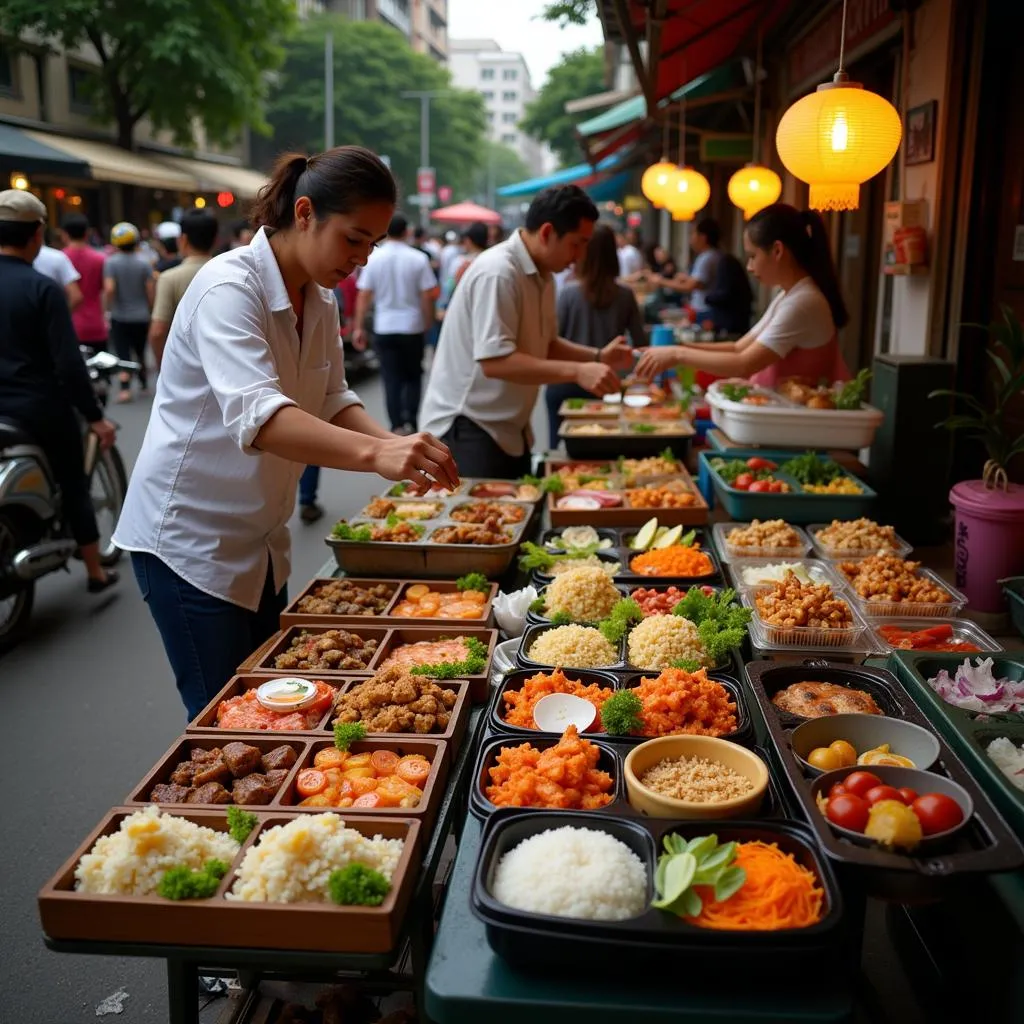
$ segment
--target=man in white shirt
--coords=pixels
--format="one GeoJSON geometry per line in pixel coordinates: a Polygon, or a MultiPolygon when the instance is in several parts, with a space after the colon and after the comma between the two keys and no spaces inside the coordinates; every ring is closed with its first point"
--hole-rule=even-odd
{"type": "Polygon", "coordinates": [[[408,222],[402,214],[395,214],[389,227],[387,240],[372,256],[358,279],[358,295],[352,345],[362,351],[366,346],[366,336],[363,325],[371,301],[374,307],[374,349],[379,359],[384,384],[387,409],[393,433],[406,435],[415,433],[421,396],[425,333],[434,319],[434,306],[438,293],[437,281],[427,256],[407,243],[408,222]]]}
{"type": "Polygon", "coordinates": [[[636,244],[637,239],[636,232],[631,229],[617,236],[618,246],[619,272],[620,278],[627,278],[643,269],[644,261],[642,254],[636,244]]]}
{"type": "Polygon", "coordinates": [[[529,423],[541,384],[574,382],[597,396],[619,390],[617,371],[633,367],[633,352],[621,337],[599,351],[558,338],[554,275],[582,257],[599,215],[591,199],[575,185],[544,190],[534,199],[526,216],[525,227],[479,255],[464,274],[447,310],[421,415],[421,428],[443,438],[464,475],[515,478],[529,472],[531,439],[529,423]]]}
{"type": "Polygon", "coordinates": [[[439,262],[439,277],[442,282],[446,281],[451,276],[454,264],[464,253],[464,249],[456,232],[448,231],[445,236],[445,244],[441,251],[439,262]]]}
{"type": "Polygon", "coordinates": [[[67,255],[61,250],[44,244],[33,263],[33,269],[55,281],[64,290],[70,310],[74,310],[82,301],[83,296],[78,282],[81,276],[67,255]]]}

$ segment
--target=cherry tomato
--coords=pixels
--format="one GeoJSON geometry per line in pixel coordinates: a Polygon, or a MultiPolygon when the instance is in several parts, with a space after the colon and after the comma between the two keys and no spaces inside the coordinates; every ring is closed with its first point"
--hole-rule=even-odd
{"type": "Polygon", "coordinates": [[[903,787],[898,790],[902,801],[909,806],[913,804],[918,798],[919,794],[911,788],[907,787],[903,787]]]}
{"type": "Polygon", "coordinates": [[[764,480],[755,480],[748,488],[750,492],[765,493],[769,493],[771,490],[771,482],[764,480]]]}
{"type": "Polygon", "coordinates": [[[782,493],[786,485],[781,481],[773,480],[769,482],[769,491],[772,493],[782,493]]]}
{"type": "Polygon", "coordinates": [[[954,828],[963,821],[963,811],[957,802],[945,794],[932,793],[920,796],[913,802],[912,809],[920,821],[923,832],[927,837],[954,828]]]}
{"type": "Polygon", "coordinates": [[[741,490],[749,490],[755,481],[755,479],[752,473],[741,473],[736,478],[733,484],[733,488],[741,490]]]}
{"type": "Polygon", "coordinates": [[[869,815],[869,805],[863,798],[850,793],[829,799],[826,805],[826,817],[834,824],[844,828],[859,832],[863,831],[867,823],[869,815]]]}
{"type": "Polygon", "coordinates": [[[869,789],[882,785],[882,780],[872,773],[864,771],[855,771],[844,778],[842,782],[848,793],[863,797],[869,789]]]}
{"type": "Polygon", "coordinates": [[[836,782],[831,788],[828,795],[830,799],[839,796],[845,795],[849,792],[842,782],[836,782]]]}
{"type": "Polygon", "coordinates": [[[829,744],[829,749],[835,753],[839,758],[840,762],[840,767],[848,767],[856,764],[857,754],[856,749],[846,740],[838,739],[829,744]]]}
{"type": "Polygon", "coordinates": [[[883,800],[895,800],[902,803],[902,799],[898,790],[891,786],[883,784],[878,786],[873,787],[866,792],[863,797],[867,802],[871,806],[883,800]]]}
{"type": "Polygon", "coordinates": [[[767,459],[760,457],[751,457],[746,462],[746,466],[750,469],[755,471],[760,470],[773,470],[777,468],[777,464],[767,459]]]}

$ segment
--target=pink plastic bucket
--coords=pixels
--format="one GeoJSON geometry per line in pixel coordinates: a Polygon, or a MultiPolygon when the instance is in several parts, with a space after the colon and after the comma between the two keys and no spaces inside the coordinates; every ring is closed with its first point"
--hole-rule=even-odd
{"type": "Polygon", "coordinates": [[[993,613],[1004,611],[1004,599],[998,580],[1007,576],[1024,575],[1024,487],[1012,483],[1007,491],[986,488],[980,479],[959,482],[950,490],[950,500],[955,510],[955,556],[956,586],[967,595],[970,610],[993,613]]]}

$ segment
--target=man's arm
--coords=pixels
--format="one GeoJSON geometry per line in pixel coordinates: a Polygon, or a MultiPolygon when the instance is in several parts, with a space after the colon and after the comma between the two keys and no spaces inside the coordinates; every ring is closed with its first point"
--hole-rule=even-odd
{"type": "Polygon", "coordinates": [[[157,277],[154,273],[146,279],[145,286],[147,304],[150,310],[153,309],[155,298],[155,289],[157,277]]]}
{"type": "Polygon", "coordinates": [[[154,319],[151,320],[147,339],[154,358],[157,370],[161,368],[163,354],[169,333],[170,323],[154,319]]]}
{"type": "Polygon", "coordinates": [[[421,306],[424,328],[425,333],[429,331],[435,319],[435,303],[437,292],[437,288],[432,288],[421,292],[421,306]]]}
{"type": "Polygon", "coordinates": [[[367,347],[367,340],[363,325],[366,315],[373,300],[374,293],[370,288],[359,290],[357,296],[351,340],[353,348],[358,351],[364,351],[367,347]]]}
{"type": "Polygon", "coordinates": [[[372,437],[383,439],[390,439],[395,436],[379,424],[369,415],[361,404],[354,404],[345,407],[329,421],[335,426],[372,437]]]}
{"type": "Polygon", "coordinates": [[[76,280],[70,282],[65,285],[64,289],[70,311],[74,311],[81,303],[83,299],[83,295],[80,287],[76,280]]]}
{"type": "Polygon", "coordinates": [[[152,316],[147,340],[153,353],[158,371],[161,366],[162,358],[174,312],[175,303],[172,291],[173,277],[161,274],[156,280],[155,295],[152,305],[152,316]]]}

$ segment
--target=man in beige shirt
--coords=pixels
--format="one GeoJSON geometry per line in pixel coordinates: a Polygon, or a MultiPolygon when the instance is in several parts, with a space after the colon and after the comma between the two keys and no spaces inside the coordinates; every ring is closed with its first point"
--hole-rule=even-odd
{"type": "Polygon", "coordinates": [[[174,314],[189,285],[200,269],[209,259],[216,240],[218,228],[216,218],[206,210],[194,209],[183,217],[181,227],[182,233],[178,243],[184,259],[180,265],[161,273],[157,279],[155,297],[148,338],[158,370],[161,364],[162,357],[174,314]]]}

